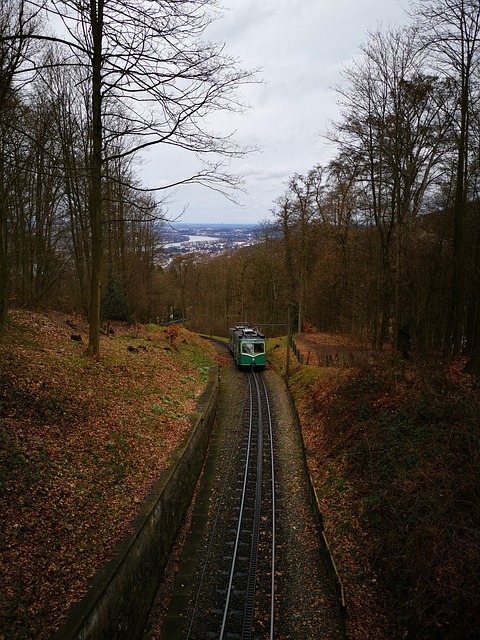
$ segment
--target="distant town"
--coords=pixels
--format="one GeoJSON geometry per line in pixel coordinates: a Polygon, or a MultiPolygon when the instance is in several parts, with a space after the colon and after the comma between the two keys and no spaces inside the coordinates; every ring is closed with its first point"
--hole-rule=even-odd
{"type": "Polygon", "coordinates": [[[211,224],[179,223],[169,227],[164,227],[161,232],[163,237],[162,250],[162,264],[166,266],[177,256],[190,253],[217,254],[245,246],[251,245],[258,241],[259,226],[252,224],[211,224]]]}

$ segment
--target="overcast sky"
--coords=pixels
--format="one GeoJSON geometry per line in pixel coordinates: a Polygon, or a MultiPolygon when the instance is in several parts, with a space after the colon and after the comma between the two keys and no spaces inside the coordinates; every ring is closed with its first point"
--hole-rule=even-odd
{"type": "MultiPolygon", "coordinates": [[[[242,220],[253,224],[270,218],[274,200],[285,192],[287,179],[295,173],[304,174],[317,163],[326,164],[333,155],[333,149],[323,137],[330,122],[338,117],[337,96],[333,88],[342,82],[341,69],[359,53],[359,46],[366,41],[368,32],[406,23],[405,11],[408,7],[408,0],[223,0],[224,17],[213,25],[208,33],[210,39],[225,42],[229,53],[240,59],[242,68],[261,68],[262,83],[244,88],[242,95],[251,108],[245,113],[227,117],[223,115],[212,122],[225,132],[236,131],[235,138],[239,144],[259,147],[259,151],[232,163],[230,169],[244,176],[246,193],[237,193],[238,205],[205,187],[185,186],[170,195],[169,216],[174,219],[187,206],[181,222],[230,223],[242,220]]],[[[190,161],[180,152],[169,151],[168,156],[160,149],[149,153],[140,171],[140,177],[147,187],[184,176],[190,161]]]]}

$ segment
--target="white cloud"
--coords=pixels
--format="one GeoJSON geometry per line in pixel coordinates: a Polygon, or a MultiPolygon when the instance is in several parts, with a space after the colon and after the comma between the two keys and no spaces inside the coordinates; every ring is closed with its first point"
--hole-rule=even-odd
{"type": "MultiPolygon", "coordinates": [[[[295,173],[305,173],[317,163],[326,163],[331,157],[332,149],[323,137],[331,120],[338,118],[337,97],[333,87],[341,82],[341,70],[359,51],[359,47],[367,38],[368,31],[374,31],[381,25],[395,25],[405,21],[406,0],[261,0],[224,0],[225,16],[213,24],[208,33],[209,39],[226,42],[228,52],[239,58],[243,68],[262,68],[261,76],[265,84],[246,86],[242,96],[253,107],[244,114],[221,114],[211,119],[212,127],[225,133],[235,131],[235,138],[240,144],[259,147],[261,151],[231,163],[231,169],[244,176],[248,195],[237,194],[243,205],[241,209],[210,189],[191,186],[179,188],[172,199],[171,214],[175,215],[189,202],[185,221],[229,222],[244,218],[252,222],[261,221],[267,217],[275,199],[284,192],[286,180],[295,173]]],[[[186,172],[194,170],[194,160],[180,151],[153,150],[148,154],[140,175],[148,186],[184,176],[186,172]]]]}

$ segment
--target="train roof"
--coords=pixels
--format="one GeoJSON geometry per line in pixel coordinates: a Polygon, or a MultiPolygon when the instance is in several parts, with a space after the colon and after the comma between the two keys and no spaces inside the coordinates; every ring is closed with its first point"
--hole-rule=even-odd
{"type": "Polygon", "coordinates": [[[252,339],[265,339],[265,336],[259,331],[255,328],[251,328],[245,325],[238,325],[234,328],[230,330],[235,333],[238,338],[252,339]]]}

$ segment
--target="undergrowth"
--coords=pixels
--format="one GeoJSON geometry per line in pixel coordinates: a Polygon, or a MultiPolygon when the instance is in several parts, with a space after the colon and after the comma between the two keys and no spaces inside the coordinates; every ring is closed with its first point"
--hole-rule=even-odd
{"type": "MultiPolygon", "coordinates": [[[[350,520],[357,523],[362,535],[356,540],[363,545],[355,550],[368,564],[371,578],[390,601],[394,612],[395,637],[405,636],[430,640],[461,640],[480,637],[480,611],[477,605],[480,588],[480,490],[478,484],[478,472],[480,460],[480,405],[469,380],[447,367],[428,368],[385,363],[364,366],[339,378],[337,384],[325,396],[325,381],[319,380],[311,385],[308,397],[310,421],[309,429],[317,434],[318,449],[310,452],[319,467],[329,468],[328,461],[336,460],[337,481],[318,473],[318,482],[332,501],[341,500],[350,520]]],[[[364,576],[357,575],[357,582],[363,582],[364,576]]],[[[331,533],[333,537],[341,535],[338,530],[331,533]]],[[[335,545],[341,551],[342,543],[335,545]]]]}
{"type": "MultiPolygon", "coordinates": [[[[349,633],[356,640],[399,640],[404,637],[422,640],[465,640],[480,638],[480,544],[480,492],[478,476],[480,465],[480,402],[473,381],[462,373],[462,363],[423,365],[385,358],[359,362],[355,368],[301,366],[293,356],[290,362],[289,384],[301,422],[308,463],[320,505],[328,539],[346,591],[349,633]]],[[[285,376],[286,341],[278,339],[270,344],[269,363],[285,376]]]]}
{"type": "Polygon", "coordinates": [[[480,557],[477,541],[480,533],[480,507],[478,483],[478,471],[480,459],[480,433],[478,402],[466,387],[449,380],[445,370],[445,383],[438,388],[438,369],[431,384],[428,374],[416,386],[405,380],[396,386],[393,392],[383,377],[379,390],[395,398],[396,402],[377,407],[373,398],[373,411],[351,451],[348,469],[350,476],[360,486],[364,482],[366,498],[370,500],[362,516],[376,543],[369,550],[372,562],[382,577],[381,584],[393,592],[402,624],[418,638],[480,638],[480,618],[477,604],[478,600],[480,557]]]}

